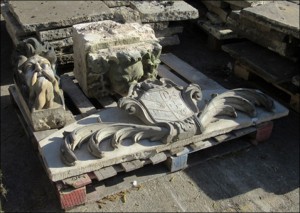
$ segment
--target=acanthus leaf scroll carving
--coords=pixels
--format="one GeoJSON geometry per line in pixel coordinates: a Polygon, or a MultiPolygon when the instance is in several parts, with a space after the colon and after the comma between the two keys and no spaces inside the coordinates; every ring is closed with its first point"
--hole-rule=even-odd
{"type": "Polygon", "coordinates": [[[270,112],[272,112],[274,105],[273,100],[264,94],[256,90],[240,88],[226,91],[220,94],[213,94],[210,100],[201,112],[197,106],[197,102],[202,100],[202,93],[200,87],[195,84],[191,84],[186,87],[182,87],[177,85],[168,79],[161,78],[160,80],[147,80],[130,86],[128,95],[120,99],[117,106],[131,115],[140,119],[143,124],[119,123],[100,123],[87,125],[76,129],[70,133],[66,133],[64,137],[64,142],[61,146],[61,154],[63,162],[67,165],[71,166],[76,164],[77,159],[73,151],[84,142],[88,143],[88,151],[94,156],[98,158],[105,158],[105,153],[100,149],[102,141],[108,141],[110,146],[111,151],[118,149],[123,140],[130,139],[135,143],[145,139],[153,142],[158,141],[163,144],[168,144],[173,143],[179,140],[184,140],[203,133],[209,124],[216,121],[221,116],[232,119],[236,118],[238,115],[237,111],[244,113],[252,118],[256,117],[256,106],[261,107],[270,112]]]}
{"type": "Polygon", "coordinates": [[[97,158],[101,158],[105,157],[105,152],[100,151],[100,143],[108,139],[112,149],[117,149],[120,143],[126,139],[131,139],[136,143],[144,139],[152,141],[159,141],[162,143],[167,144],[194,136],[199,131],[199,127],[196,121],[197,117],[195,116],[198,112],[197,103],[201,97],[201,91],[199,85],[190,85],[185,88],[178,86],[168,79],[162,79],[158,80],[146,80],[137,84],[131,85],[128,96],[124,97],[119,100],[118,107],[141,119],[145,125],[141,125],[126,123],[100,123],[87,125],[76,129],[70,133],[66,133],[64,137],[64,142],[61,146],[61,156],[62,160],[65,164],[70,166],[74,165],[77,159],[74,153],[75,148],[80,146],[83,142],[88,142],[88,149],[91,154],[97,158]],[[155,110],[161,110],[160,114],[155,110]],[[185,101],[190,98],[194,100],[185,101]]]}

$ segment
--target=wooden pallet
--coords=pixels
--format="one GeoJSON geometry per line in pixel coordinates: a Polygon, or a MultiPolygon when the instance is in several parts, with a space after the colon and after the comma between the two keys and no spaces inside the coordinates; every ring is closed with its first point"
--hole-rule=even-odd
{"type": "MultiPolygon", "coordinates": [[[[17,94],[14,85],[9,88],[12,101],[15,105],[20,120],[28,135],[32,140],[33,144],[38,148],[38,154],[44,167],[55,187],[62,209],[68,209],[81,204],[101,199],[101,198],[132,186],[132,181],[137,180],[139,184],[150,179],[186,168],[189,164],[188,159],[193,153],[213,147],[226,141],[231,141],[242,136],[251,136],[252,141],[258,142],[267,140],[271,134],[273,125],[272,120],[279,118],[288,114],[288,110],[276,102],[276,112],[271,115],[266,115],[262,112],[264,116],[262,120],[256,125],[246,125],[240,128],[232,129],[200,139],[196,137],[190,141],[185,141],[186,145],[171,148],[160,152],[148,159],[137,159],[129,161],[121,161],[112,165],[107,166],[65,177],[53,179],[49,172],[51,169],[47,160],[48,157],[44,150],[43,143],[60,131],[56,129],[37,132],[33,132],[25,116],[17,94]],[[124,178],[121,184],[113,181],[115,180],[124,178]]],[[[108,96],[99,100],[87,98],[83,93],[72,73],[64,73],[61,77],[62,88],[65,94],[66,104],[70,111],[71,116],[68,122],[72,125],[78,121],[82,121],[90,118],[98,113],[108,112],[116,107],[116,101],[121,97],[115,96],[108,96]]],[[[203,99],[209,99],[208,95],[214,92],[227,90],[217,83],[213,81],[194,68],[172,54],[165,54],[161,56],[162,64],[158,67],[159,77],[166,77],[178,84],[184,86],[190,83],[196,83],[200,85],[203,91],[203,99]]],[[[250,143],[240,145],[238,149],[248,147],[250,143]]],[[[244,119],[241,114],[242,119],[247,120],[246,115],[244,119]]],[[[199,109],[205,107],[199,105],[199,109]]]]}
{"type": "Polygon", "coordinates": [[[257,45],[251,42],[241,42],[239,43],[223,45],[222,49],[230,54],[235,59],[234,70],[233,68],[234,73],[237,77],[241,78],[250,82],[260,89],[272,95],[277,99],[282,101],[291,108],[295,110],[296,112],[300,112],[299,99],[300,100],[299,89],[291,83],[292,77],[298,72],[296,63],[284,58],[277,54],[267,49],[257,45]],[[281,96],[279,95],[281,92],[281,96]]]}

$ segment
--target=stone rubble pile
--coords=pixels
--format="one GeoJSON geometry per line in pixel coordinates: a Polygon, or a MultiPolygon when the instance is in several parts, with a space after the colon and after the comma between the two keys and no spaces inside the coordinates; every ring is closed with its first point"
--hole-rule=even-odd
{"type": "Polygon", "coordinates": [[[178,21],[180,21],[198,18],[198,10],[193,7],[184,1],[130,1],[127,0],[123,1],[9,1],[1,5],[1,12],[5,20],[7,30],[15,46],[22,40],[29,37],[35,37],[42,42],[49,42],[55,49],[57,56],[59,65],[70,64],[74,64],[73,51],[72,26],[76,24],[107,20],[112,20],[121,23],[130,23],[135,22],[143,24],[150,24],[155,31],[155,35],[162,46],[179,44],[180,42],[177,34],[182,32],[183,28],[178,21]]]}

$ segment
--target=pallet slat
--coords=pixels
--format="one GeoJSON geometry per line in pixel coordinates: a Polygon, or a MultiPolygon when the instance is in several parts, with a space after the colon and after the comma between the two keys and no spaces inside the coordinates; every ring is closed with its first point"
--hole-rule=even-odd
{"type": "Polygon", "coordinates": [[[68,94],[68,95],[74,103],[77,108],[80,112],[82,114],[87,114],[85,115],[91,114],[97,111],[95,107],[94,106],[83,93],[79,87],[75,85],[71,77],[65,75],[61,77],[61,83],[63,91],[68,94]]]}
{"type": "Polygon", "coordinates": [[[216,89],[225,89],[221,86],[217,82],[213,81],[196,69],[190,65],[180,59],[176,56],[172,54],[168,53],[169,54],[162,54],[160,60],[165,64],[184,78],[188,80],[189,82],[198,84],[203,90],[216,89]]]}

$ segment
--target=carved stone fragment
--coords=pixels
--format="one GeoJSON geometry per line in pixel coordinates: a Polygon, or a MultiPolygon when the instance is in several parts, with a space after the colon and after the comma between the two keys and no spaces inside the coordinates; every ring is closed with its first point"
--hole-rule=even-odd
{"type": "Polygon", "coordinates": [[[271,100],[268,96],[257,90],[251,89],[241,88],[230,90],[221,94],[212,94],[212,98],[205,108],[203,110],[199,117],[199,121],[201,132],[204,132],[208,124],[214,122],[217,118],[217,116],[228,116],[234,118],[238,116],[236,110],[244,113],[253,118],[257,117],[256,107],[254,106],[258,106],[262,107],[268,111],[272,113],[274,105],[272,98],[271,100]]]}
{"type": "Polygon", "coordinates": [[[33,126],[34,130],[41,130],[60,127],[65,124],[64,111],[64,100],[62,91],[59,87],[59,77],[55,74],[56,56],[52,47],[48,43],[42,44],[38,42],[35,38],[28,38],[19,43],[14,54],[13,59],[15,62],[14,79],[20,95],[26,104],[24,107],[28,108],[33,126]]]}
{"type": "Polygon", "coordinates": [[[122,24],[109,20],[105,21],[95,22],[85,24],[73,25],[74,74],[85,94],[89,97],[99,98],[112,93],[118,93],[124,97],[127,93],[130,85],[146,79],[155,79],[157,75],[157,68],[160,62],[159,58],[161,53],[161,46],[155,36],[153,29],[148,25],[142,25],[138,23],[128,23],[122,24]]]}
{"type": "Polygon", "coordinates": [[[227,91],[221,94],[212,94],[212,98],[201,113],[197,106],[197,102],[202,100],[202,93],[199,86],[195,84],[188,85],[187,87],[180,87],[168,79],[161,78],[160,80],[147,80],[131,85],[127,96],[120,99],[117,106],[130,114],[140,119],[143,124],[121,123],[96,123],[77,128],[69,133],[65,131],[64,141],[61,146],[61,159],[67,165],[72,166],[76,164],[77,158],[73,151],[84,142],[88,142],[87,149],[94,156],[98,158],[105,158],[107,151],[113,151],[119,148],[121,143],[126,139],[131,139],[135,143],[145,139],[154,142],[160,141],[163,144],[175,143],[177,141],[187,139],[204,132],[210,123],[214,122],[219,119],[235,119],[238,115],[237,110],[253,118],[257,115],[256,107],[262,107],[271,113],[273,109],[273,100],[264,94],[256,90],[239,88],[227,91]],[[101,144],[105,141],[105,150],[103,150],[101,144]],[[109,147],[107,150],[107,143],[109,147]]]}
{"type": "Polygon", "coordinates": [[[102,158],[106,155],[100,150],[100,143],[106,140],[110,140],[112,150],[116,149],[121,142],[125,139],[130,138],[136,143],[143,139],[147,139],[151,141],[160,141],[166,144],[179,140],[188,138],[193,136],[199,132],[199,128],[196,121],[196,115],[199,111],[197,107],[197,103],[201,98],[201,91],[198,85],[192,84],[184,88],[179,86],[167,79],[162,79],[158,80],[146,80],[131,86],[127,96],[119,100],[118,106],[122,109],[126,110],[128,113],[137,117],[143,121],[144,125],[140,125],[127,123],[100,123],[87,125],[74,130],[70,133],[65,132],[64,142],[61,146],[61,159],[65,164],[70,166],[75,165],[77,158],[74,153],[75,148],[80,146],[83,142],[88,141],[88,149],[92,155],[98,158],[102,158]]]}

